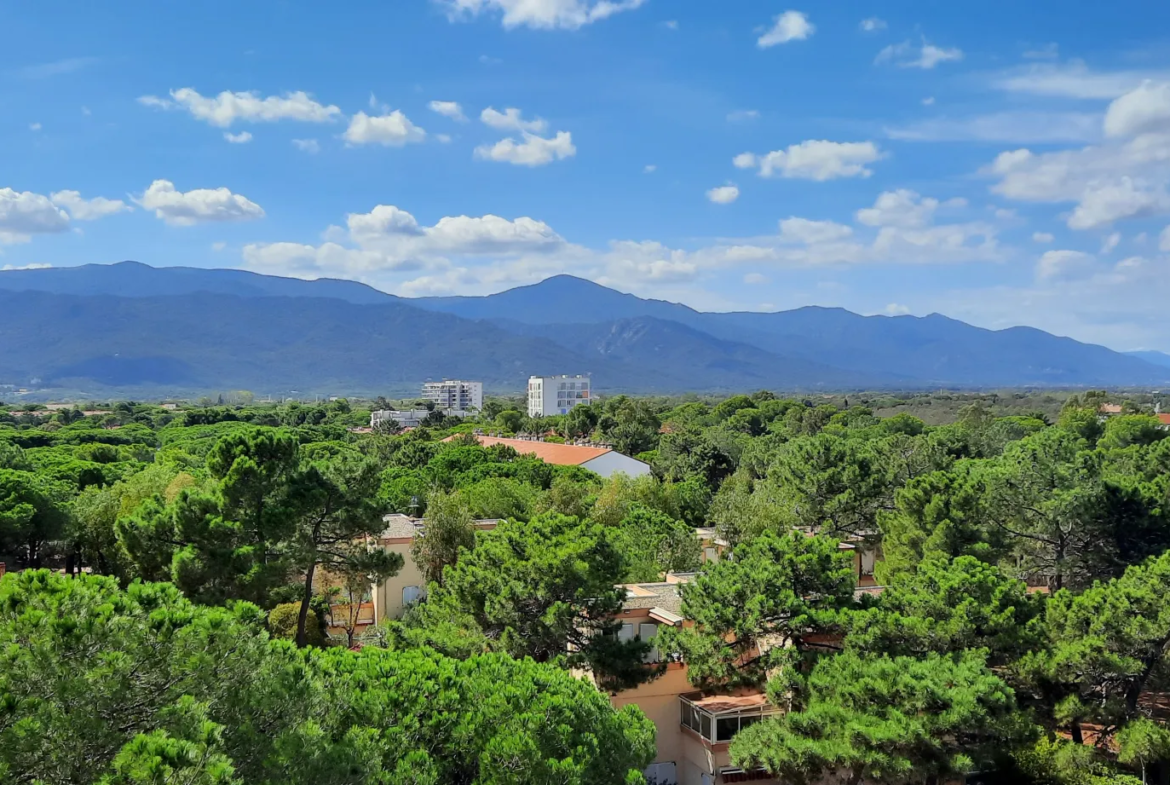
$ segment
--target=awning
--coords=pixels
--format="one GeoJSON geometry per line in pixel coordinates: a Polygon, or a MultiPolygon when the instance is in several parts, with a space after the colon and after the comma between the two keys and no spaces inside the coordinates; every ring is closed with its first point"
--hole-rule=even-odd
{"type": "Polygon", "coordinates": [[[680,626],[684,620],[683,617],[662,608],[656,607],[649,610],[649,616],[659,622],[673,626],[680,626]]]}

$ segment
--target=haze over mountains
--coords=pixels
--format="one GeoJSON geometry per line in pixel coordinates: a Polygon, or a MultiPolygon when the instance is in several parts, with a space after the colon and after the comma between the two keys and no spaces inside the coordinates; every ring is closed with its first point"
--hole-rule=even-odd
{"type": "Polygon", "coordinates": [[[288,279],[235,270],[158,268],[129,263],[0,272],[0,383],[24,387],[152,393],[247,389],[260,393],[409,394],[424,380],[457,377],[482,379],[492,391],[521,391],[529,374],[592,373],[596,388],[607,391],[668,392],[758,389],[799,390],[868,388],[1158,385],[1170,379],[1170,358],[1124,354],[1028,328],[989,331],[941,316],[864,317],[841,309],[809,307],[778,313],[703,313],[675,303],[637,298],[567,275],[485,297],[400,298],[352,281],[288,279]]]}

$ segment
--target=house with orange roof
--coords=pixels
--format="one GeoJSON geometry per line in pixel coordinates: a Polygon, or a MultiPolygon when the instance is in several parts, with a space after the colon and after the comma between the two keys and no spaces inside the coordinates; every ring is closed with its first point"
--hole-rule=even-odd
{"type": "MultiPolygon", "coordinates": [[[[475,438],[484,447],[503,445],[513,448],[522,455],[531,455],[553,465],[576,465],[594,472],[605,478],[618,474],[636,477],[651,474],[651,469],[648,464],[615,451],[610,446],[577,444],[563,444],[534,439],[504,438],[476,434],[475,438]]],[[[448,437],[447,442],[456,437],[448,437]]]]}

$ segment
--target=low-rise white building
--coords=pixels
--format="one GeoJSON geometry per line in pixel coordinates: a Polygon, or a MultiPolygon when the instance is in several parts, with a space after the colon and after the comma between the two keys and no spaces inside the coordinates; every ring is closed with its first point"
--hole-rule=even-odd
{"type": "Polygon", "coordinates": [[[580,375],[573,376],[562,375],[558,376],[531,376],[528,383],[528,413],[530,417],[540,417],[567,413],[577,405],[587,404],[591,402],[590,380],[588,376],[580,375]]]}
{"type": "Polygon", "coordinates": [[[432,401],[437,409],[466,411],[471,410],[480,411],[483,406],[483,386],[481,381],[445,380],[440,382],[427,382],[422,385],[422,396],[425,400],[432,401]]]}
{"type": "MultiPolygon", "coordinates": [[[[432,412],[428,408],[402,411],[388,410],[379,410],[371,413],[370,428],[376,428],[382,423],[392,420],[398,423],[403,428],[418,427],[432,412]]],[[[462,410],[443,410],[435,409],[446,415],[466,418],[474,416],[474,412],[462,410]]]]}

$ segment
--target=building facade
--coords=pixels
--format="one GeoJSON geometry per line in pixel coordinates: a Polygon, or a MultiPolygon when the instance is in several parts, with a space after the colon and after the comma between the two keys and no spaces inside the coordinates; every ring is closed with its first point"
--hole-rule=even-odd
{"type": "Polygon", "coordinates": [[[561,375],[559,376],[531,376],[528,383],[528,413],[530,417],[540,417],[568,413],[574,406],[591,403],[590,378],[579,374],[575,376],[561,375]]]}
{"type": "Polygon", "coordinates": [[[427,382],[422,385],[422,398],[435,403],[435,409],[464,411],[471,410],[479,411],[483,408],[483,386],[481,381],[445,380],[440,382],[427,382]]]}

